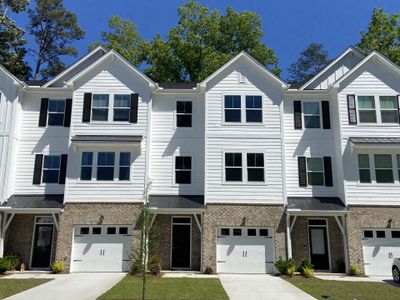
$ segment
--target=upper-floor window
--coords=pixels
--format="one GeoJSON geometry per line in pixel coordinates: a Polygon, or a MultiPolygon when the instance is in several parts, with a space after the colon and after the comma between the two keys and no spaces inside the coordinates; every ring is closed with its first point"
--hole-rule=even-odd
{"type": "Polygon", "coordinates": [[[99,152],[97,158],[97,180],[103,180],[110,181],[114,180],[114,173],[115,157],[115,153],[113,152],[99,152]]]}
{"type": "Polygon", "coordinates": [[[390,154],[375,154],[374,157],[375,170],[376,182],[379,183],[393,183],[394,181],[393,174],[392,155],[390,154]]]}
{"type": "Polygon", "coordinates": [[[246,96],[246,122],[251,123],[262,123],[262,97],[260,96],[246,96]]]}
{"type": "Polygon", "coordinates": [[[324,163],[323,158],[319,157],[310,158],[312,157],[310,157],[306,159],[307,165],[307,177],[308,185],[321,186],[323,186],[325,182],[324,177],[324,163]]]}
{"type": "Polygon", "coordinates": [[[369,159],[369,155],[367,154],[359,154],[358,157],[359,177],[360,182],[363,183],[371,183],[370,164],[369,159]]]}
{"type": "Polygon", "coordinates": [[[131,157],[131,153],[129,152],[120,152],[119,163],[119,180],[122,181],[126,181],[130,179],[130,173],[131,157]]]}
{"type": "Polygon", "coordinates": [[[109,107],[109,95],[107,94],[93,94],[92,111],[92,121],[108,121],[109,107]]]}
{"type": "Polygon", "coordinates": [[[240,123],[241,121],[241,96],[239,95],[226,95],[224,101],[224,112],[225,122],[240,123]]]}
{"type": "Polygon", "coordinates": [[[191,182],[192,159],[190,156],[176,156],[175,159],[175,183],[178,184],[190,184],[191,182]]]}
{"type": "Polygon", "coordinates": [[[305,128],[321,128],[321,119],[320,106],[320,102],[314,101],[312,102],[303,102],[303,110],[304,124],[305,128]]]}
{"type": "Polygon", "coordinates": [[[42,172],[43,172],[42,181],[44,183],[58,183],[59,181],[60,170],[61,160],[59,155],[45,155],[44,158],[42,172]]]}
{"type": "Polygon", "coordinates": [[[93,152],[84,152],[82,153],[81,166],[81,174],[80,179],[83,180],[91,180],[92,178],[92,174],[93,156],[93,152]]]}
{"type": "Polygon", "coordinates": [[[362,123],[373,123],[371,124],[380,123],[399,123],[399,113],[398,109],[397,96],[379,96],[367,95],[365,96],[357,96],[357,106],[359,122],[362,123]]]}
{"type": "Polygon", "coordinates": [[[192,127],[192,101],[177,101],[176,104],[176,126],[179,127],[192,127]]]}
{"type": "Polygon", "coordinates": [[[397,181],[400,177],[399,171],[400,167],[400,155],[384,154],[358,154],[358,161],[359,183],[369,183],[373,182],[378,183],[395,183],[395,176],[393,164],[394,160],[397,164],[397,173],[396,171],[397,181]],[[375,170],[372,173],[371,170],[375,170]]]}
{"type": "Polygon", "coordinates": [[[225,161],[225,182],[265,182],[264,157],[264,153],[245,153],[237,152],[235,153],[225,153],[224,159],[225,161]],[[248,172],[243,173],[243,167],[248,172]]]}
{"type": "Polygon", "coordinates": [[[121,94],[118,94],[114,95],[114,109],[113,120],[116,121],[120,121],[129,122],[130,118],[130,108],[131,106],[130,101],[131,103],[130,95],[126,94],[125,95],[121,94]]]}
{"type": "Polygon", "coordinates": [[[64,124],[65,104],[65,100],[51,100],[50,98],[48,106],[48,125],[51,126],[63,126],[64,124]]]}

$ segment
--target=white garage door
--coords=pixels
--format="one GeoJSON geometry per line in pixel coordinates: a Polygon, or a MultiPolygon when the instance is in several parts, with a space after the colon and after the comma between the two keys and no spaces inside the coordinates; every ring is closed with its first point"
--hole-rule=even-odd
{"type": "Polygon", "coordinates": [[[393,262],[393,258],[400,257],[400,230],[387,229],[383,228],[384,229],[364,229],[363,234],[363,254],[365,270],[366,275],[391,276],[391,267],[393,262]]]}
{"type": "Polygon", "coordinates": [[[275,273],[274,262],[274,249],[273,230],[269,228],[264,228],[244,227],[236,228],[223,227],[218,228],[217,239],[217,272],[222,273],[275,273]]]}
{"type": "Polygon", "coordinates": [[[132,236],[131,235],[131,225],[121,226],[104,225],[102,226],[76,226],[74,232],[74,243],[73,247],[71,271],[74,272],[124,272],[129,271],[130,265],[130,256],[132,236]]]}

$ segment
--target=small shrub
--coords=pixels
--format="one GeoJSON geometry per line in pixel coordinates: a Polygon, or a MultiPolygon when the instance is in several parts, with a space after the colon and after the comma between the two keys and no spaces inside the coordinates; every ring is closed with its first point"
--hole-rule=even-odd
{"type": "Polygon", "coordinates": [[[153,276],[160,277],[161,273],[161,258],[158,256],[152,256],[149,258],[148,265],[148,269],[149,271],[153,276]]]}
{"type": "Polygon", "coordinates": [[[209,266],[205,268],[204,273],[205,274],[210,274],[208,275],[213,274],[214,274],[214,269],[213,271],[212,267],[209,266]]]}
{"type": "Polygon", "coordinates": [[[15,270],[20,269],[21,263],[21,259],[19,254],[15,253],[9,253],[3,257],[11,262],[11,265],[10,270],[15,271],[15,270]]]}
{"type": "Polygon", "coordinates": [[[131,261],[131,274],[133,275],[137,275],[141,273],[143,268],[142,262],[140,258],[138,256],[137,258],[133,258],[131,261]]]}
{"type": "Polygon", "coordinates": [[[8,259],[4,258],[0,258],[0,274],[4,274],[5,272],[10,270],[12,265],[11,261],[8,259]]]}
{"type": "Polygon", "coordinates": [[[61,261],[56,261],[51,265],[51,269],[54,274],[58,274],[63,272],[64,270],[64,263],[61,261]]]}
{"type": "Polygon", "coordinates": [[[296,263],[294,259],[291,258],[287,260],[283,260],[280,256],[278,260],[275,264],[275,266],[280,274],[285,275],[292,277],[297,269],[296,263]]]}
{"type": "Polygon", "coordinates": [[[314,270],[313,269],[314,266],[313,265],[309,259],[305,258],[306,259],[303,259],[298,269],[298,270],[305,278],[309,278],[313,277],[314,270]]]}
{"type": "Polygon", "coordinates": [[[312,278],[314,274],[314,269],[309,267],[303,267],[302,270],[302,275],[306,278],[312,278]]]}
{"type": "Polygon", "coordinates": [[[351,264],[349,270],[348,274],[351,276],[359,276],[361,273],[361,269],[359,265],[357,264],[351,264]]]}

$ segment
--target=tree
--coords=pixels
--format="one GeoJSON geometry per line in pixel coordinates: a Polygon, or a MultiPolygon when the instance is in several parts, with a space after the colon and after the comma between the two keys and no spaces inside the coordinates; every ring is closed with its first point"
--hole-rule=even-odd
{"type": "Polygon", "coordinates": [[[124,20],[117,16],[112,16],[109,20],[108,24],[109,28],[109,31],[102,31],[100,35],[101,37],[101,42],[96,42],[89,46],[89,50],[92,50],[99,45],[102,45],[108,49],[114,49],[132,64],[138,66],[143,62],[145,58],[143,53],[144,41],[140,36],[136,29],[136,25],[129,20],[124,20]]]}
{"type": "Polygon", "coordinates": [[[28,10],[28,15],[30,20],[29,29],[30,34],[34,37],[37,45],[37,49],[29,49],[36,57],[33,79],[38,80],[40,75],[44,79],[48,79],[56,75],[65,68],[65,64],[61,61],[61,56],[72,56],[76,57],[78,53],[77,49],[71,45],[71,43],[84,37],[84,31],[78,25],[77,20],[77,16],[73,13],[67,10],[63,5],[62,0],[37,0],[34,8],[28,10]]]}
{"type": "Polygon", "coordinates": [[[277,59],[273,51],[262,43],[263,33],[261,27],[261,19],[257,14],[250,12],[237,13],[229,6],[223,16],[216,10],[211,11],[194,0],[191,0],[178,8],[178,24],[169,31],[165,41],[159,35],[147,45],[147,62],[150,66],[144,72],[156,81],[186,81],[197,82],[201,81],[242,50],[246,51],[254,57],[262,64],[268,67],[278,75],[280,71],[277,67],[277,59]]]}
{"type": "Polygon", "coordinates": [[[325,66],[329,64],[330,60],[328,57],[327,51],[323,49],[323,45],[319,43],[311,43],[301,52],[298,60],[290,65],[288,69],[289,75],[289,82],[294,83],[305,83],[313,77],[322,70],[325,66]]]}
{"type": "Polygon", "coordinates": [[[361,41],[356,46],[361,52],[367,55],[375,50],[379,52],[387,57],[397,64],[400,64],[400,26],[399,22],[400,18],[400,14],[387,14],[382,8],[375,8],[373,12],[371,20],[368,26],[368,32],[361,32],[361,41]]]}
{"type": "Polygon", "coordinates": [[[29,74],[30,68],[23,60],[27,50],[24,47],[26,41],[23,37],[24,33],[23,29],[16,26],[15,22],[9,17],[8,12],[19,13],[25,10],[29,0],[7,0],[9,1],[0,0],[0,63],[7,69],[17,77],[23,80],[27,78],[29,74]]]}

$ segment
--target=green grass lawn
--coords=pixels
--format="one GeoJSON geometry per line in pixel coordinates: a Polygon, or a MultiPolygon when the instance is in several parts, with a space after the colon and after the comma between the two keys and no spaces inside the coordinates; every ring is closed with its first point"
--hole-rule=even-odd
{"type": "MultiPolygon", "coordinates": [[[[227,300],[229,299],[218,278],[197,279],[191,278],[148,278],[147,290],[145,299],[152,300],[227,300]]],[[[140,299],[142,286],[140,278],[128,275],[126,277],[99,298],[97,299],[104,300],[116,299],[121,300],[133,300],[140,299]]]]}
{"type": "Polygon", "coordinates": [[[0,282],[0,299],[3,299],[10,296],[32,288],[50,281],[49,279],[1,279],[0,282]]]}
{"type": "Polygon", "coordinates": [[[360,300],[391,300],[400,299],[400,286],[396,287],[386,283],[364,282],[353,282],[322,280],[314,278],[310,279],[298,278],[297,277],[292,279],[286,279],[292,284],[316,298],[318,299],[343,300],[351,300],[355,299],[360,300]],[[324,298],[324,296],[330,296],[330,298],[324,298]]]}

